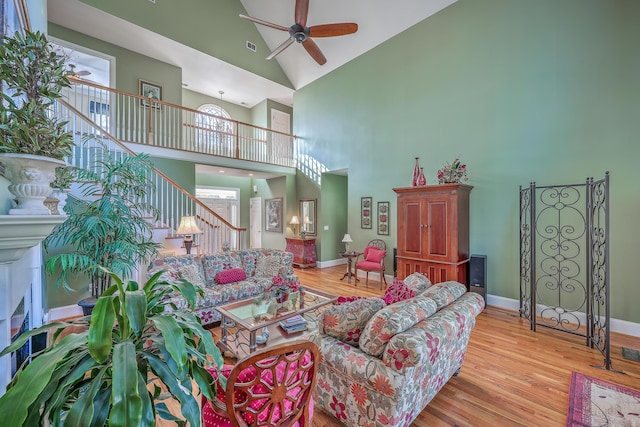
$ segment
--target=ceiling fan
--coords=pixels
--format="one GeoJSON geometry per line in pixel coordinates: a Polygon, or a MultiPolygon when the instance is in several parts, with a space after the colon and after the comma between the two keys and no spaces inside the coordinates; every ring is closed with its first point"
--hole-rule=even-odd
{"type": "Polygon", "coordinates": [[[289,38],[283,43],[271,52],[266,58],[268,60],[273,58],[295,42],[301,43],[305,49],[318,64],[323,65],[327,62],[326,58],[318,46],[312,39],[312,37],[329,37],[345,35],[355,33],[359,26],[355,23],[339,23],[316,25],[308,27],[306,26],[308,14],[309,0],[296,0],[294,18],[295,22],[290,28],[256,18],[240,14],[241,18],[263,25],[289,33],[289,38]]]}
{"type": "Polygon", "coordinates": [[[91,71],[85,70],[83,70],[75,71],[76,65],[72,63],[68,64],[68,65],[70,69],[73,76],[77,78],[79,78],[87,76],[92,74],[91,71]]]}

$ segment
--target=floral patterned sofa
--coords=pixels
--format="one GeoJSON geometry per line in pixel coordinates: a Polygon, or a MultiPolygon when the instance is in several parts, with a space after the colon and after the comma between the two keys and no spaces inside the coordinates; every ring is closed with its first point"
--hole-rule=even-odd
{"type": "MultiPolygon", "coordinates": [[[[158,257],[150,263],[147,272],[148,277],[161,270],[166,270],[164,278],[169,280],[183,278],[200,287],[204,290],[204,298],[198,297],[195,313],[201,320],[203,325],[211,324],[220,320],[221,316],[215,307],[237,300],[249,298],[263,293],[272,282],[274,276],[279,275],[287,279],[299,281],[293,270],[293,254],[277,249],[251,249],[215,254],[199,255],[173,255],[158,257]]],[[[186,302],[182,297],[176,296],[170,300],[180,309],[188,308],[186,302]]]]}
{"type": "Polygon", "coordinates": [[[319,346],[322,357],[318,373],[315,402],[347,426],[409,426],[445,384],[461,368],[471,332],[475,324],[475,318],[484,309],[484,300],[480,295],[466,291],[466,286],[456,282],[445,282],[433,285],[423,274],[413,274],[403,281],[414,297],[386,305],[382,298],[365,298],[330,307],[321,314],[319,320],[319,346]]]}

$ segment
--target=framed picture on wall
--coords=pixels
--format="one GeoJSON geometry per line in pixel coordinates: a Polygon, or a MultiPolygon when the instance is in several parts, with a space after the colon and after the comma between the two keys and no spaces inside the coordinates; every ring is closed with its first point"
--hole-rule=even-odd
{"type": "Polygon", "coordinates": [[[372,197],[361,197],[361,228],[366,229],[372,229],[372,197]]]}
{"type": "MultiPolygon", "coordinates": [[[[146,81],[139,79],[139,95],[144,97],[149,98],[160,101],[162,100],[162,86],[158,84],[146,81]]],[[[149,107],[149,99],[141,99],[140,102],[142,106],[149,107]]],[[[161,105],[158,103],[152,103],[153,108],[160,108],[161,105]]]]}
{"type": "Polygon", "coordinates": [[[377,226],[377,235],[389,235],[389,218],[390,202],[377,202],[377,215],[378,219],[377,226]]]}
{"type": "Polygon", "coordinates": [[[282,215],[283,211],[282,206],[283,202],[283,198],[279,198],[265,199],[265,227],[266,231],[274,232],[278,232],[282,233],[283,229],[282,222],[282,215]]]}

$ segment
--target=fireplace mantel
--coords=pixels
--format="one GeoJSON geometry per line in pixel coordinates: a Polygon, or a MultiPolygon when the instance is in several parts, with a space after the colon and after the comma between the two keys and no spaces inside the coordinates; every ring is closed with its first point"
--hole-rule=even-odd
{"type": "Polygon", "coordinates": [[[66,217],[59,215],[0,215],[0,264],[12,263],[18,260],[32,247],[38,244],[51,233],[54,227],[64,221],[66,217]]]}

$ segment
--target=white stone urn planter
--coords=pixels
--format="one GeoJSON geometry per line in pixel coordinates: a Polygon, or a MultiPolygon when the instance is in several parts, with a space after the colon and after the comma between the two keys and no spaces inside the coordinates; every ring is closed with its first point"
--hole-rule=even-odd
{"type": "Polygon", "coordinates": [[[59,201],[57,208],[59,215],[65,216],[67,215],[65,211],[64,212],[64,207],[66,204],[68,194],[72,191],[69,189],[60,190],[54,189],[51,194],[51,196],[59,201]]]}
{"type": "Polygon", "coordinates": [[[51,215],[50,211],[44,204],[44,200],[52,191],[50,184],[55,178],[55,167],[66,165],[64,161],[42,156],[16,153],[0,153],[0,160],[5,166],[5,176],[11,183],[8,188],[11,193],[16,196],[18,205],[9,211],[9,215],[51,215]]]}

